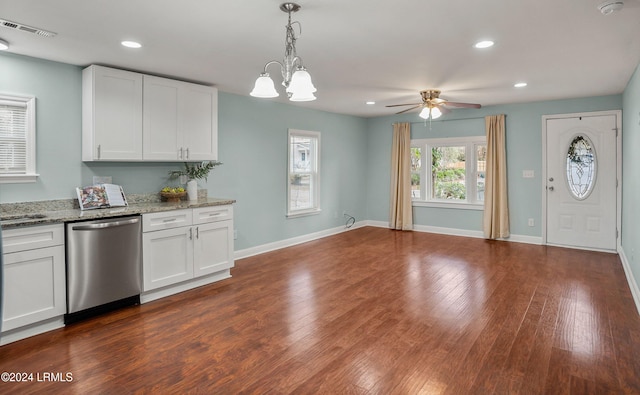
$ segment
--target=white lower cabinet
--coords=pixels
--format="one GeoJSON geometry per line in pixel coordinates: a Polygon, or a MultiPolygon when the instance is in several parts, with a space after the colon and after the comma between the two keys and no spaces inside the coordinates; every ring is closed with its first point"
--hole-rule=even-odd
{"type": "Polygon", "coordinates": [[[62,224],[4,230],[2,240],[3,244],[4,276],[2,307],[2,334],[1,343],[4,344],[63,326],[64,322],[63,316],[66,312],[66,294],[64,232],[62,224]]]}
{"type": "Polygon", "coordinates": [[[233,207],[226,205],[148,214],[143,215],[143,293],[140,298],[143,303],[181,291],[230,277],[230,268],[234,266],[233,253],[233,207]]]}

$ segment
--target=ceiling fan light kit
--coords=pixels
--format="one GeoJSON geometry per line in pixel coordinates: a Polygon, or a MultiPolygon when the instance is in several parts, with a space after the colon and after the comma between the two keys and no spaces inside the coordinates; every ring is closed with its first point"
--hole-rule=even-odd
{"type": "Polygon", "coordinates": [[[291,22],[291,12],[297,12],[301,7],[295,3],[284,3],[279,6],[282,11],[288,13],[288,23],[286,27],[286,37],[285,54],[283,62],[273,60],[266,63],[263,71],[255,82],[254,88],[250,93],[251,96],[261,98],[271,98],[279,96],[274,84],[267,71],[267,67],[273,64],[279,64],[283,80],[282,84],[285,88],[286,93],[291,101],[308,101],[317,100],[314,94],[317,90],[311,80],[311,76],[303,65],[302,58],[297,55],[295,44],[297,38],[292,25],[296,23],[301,31],[301,26],[299,22],[291,22]]]}
{"type": "Polygon", "coordinates": [[[399,114],[407,112],[415,109],[422,108],[418,116],[424,119],[437,119],[442,115],[450,112],[447,106],[451,107],[474,108],[481,108],[480,104],[452,102],[438,97],[442,91],[433,89],[431,90],[424,90],[420,92],[422,99],[422,103],[398,104],[392,105],[388,105],[385,107],[414,106],[396,113],[399,114]]]}

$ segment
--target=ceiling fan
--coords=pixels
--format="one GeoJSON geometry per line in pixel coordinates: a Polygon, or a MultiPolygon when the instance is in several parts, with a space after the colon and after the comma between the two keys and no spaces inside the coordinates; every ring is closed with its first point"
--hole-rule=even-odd
{"type": "Polygon", "coordinates": [[[422,103],[398,104],[392,105],[388,105],[385,107],[414,106],[396,113],[399,114],[407,112],[419,108],[423,108],[419,115],[421,118],[428,119],[434,119],[438,118],[443,114],[449,113],[451,110],[445,107],[477,108],[481,108],[480,104],[452,102],[439,98],[441,91],[433,89],[434,90],[424,90],[420,92],[422,99],[422,103]]]}

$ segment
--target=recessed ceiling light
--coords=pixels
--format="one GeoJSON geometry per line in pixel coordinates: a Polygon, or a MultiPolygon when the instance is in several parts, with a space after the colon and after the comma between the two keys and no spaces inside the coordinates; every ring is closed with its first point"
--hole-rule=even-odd
{"type": "Polygon", "coordinates": [[[488,48],[494,45],[494,42],[489,40],[484,40],[486,41],[481,41],[475,44],[474,47],[480,49],[488,48]]]}
{"type": "Polygon", "coordinates": [[[140,48],[143,46],[139,43],[134,41],[122,41],[121,44],[122,45],[129,48],[140,48]]]}
{"type": "Polygon", "coordinates": [[[8,50],[9,46],[9,43],[7,41],[0,39],[0,50],[8,50]]]}
{"type": "Polygon", "coordinates": [[[526,87],[527,85],[527,83],[525,82],[519,82],[514,84],[514,87],[519,88],[526,87]]]}
{"type": "Polygon", "coordinates": [[[367,101],[366,104],[369,105],[374,105],[375,103],[375,101],[367,101]]]}
{"type": "Polygon", "coordinates": [[[608,15],[621,10],[624,6],[624,5],[623,1],[605,1],[605,2],[599,5],[598,8],[603,15],[608,15]]]}

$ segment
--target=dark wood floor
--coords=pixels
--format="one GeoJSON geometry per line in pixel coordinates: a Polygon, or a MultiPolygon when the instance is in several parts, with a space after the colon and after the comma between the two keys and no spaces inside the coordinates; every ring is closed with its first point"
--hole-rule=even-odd
{"type": "Polygon", "coordinates": [[[163,393],[435,394],[573,394],[640,393],[640,322],[618,257],[611,254],[411,232],[403,232],[367,227],[305,244],[237,261],[232,279],[140,306],[132,307],[0,348],[0,372],[72,373],[73,382],[0,383],[0,393],[68,393],[87,394],[163,393]]]}

